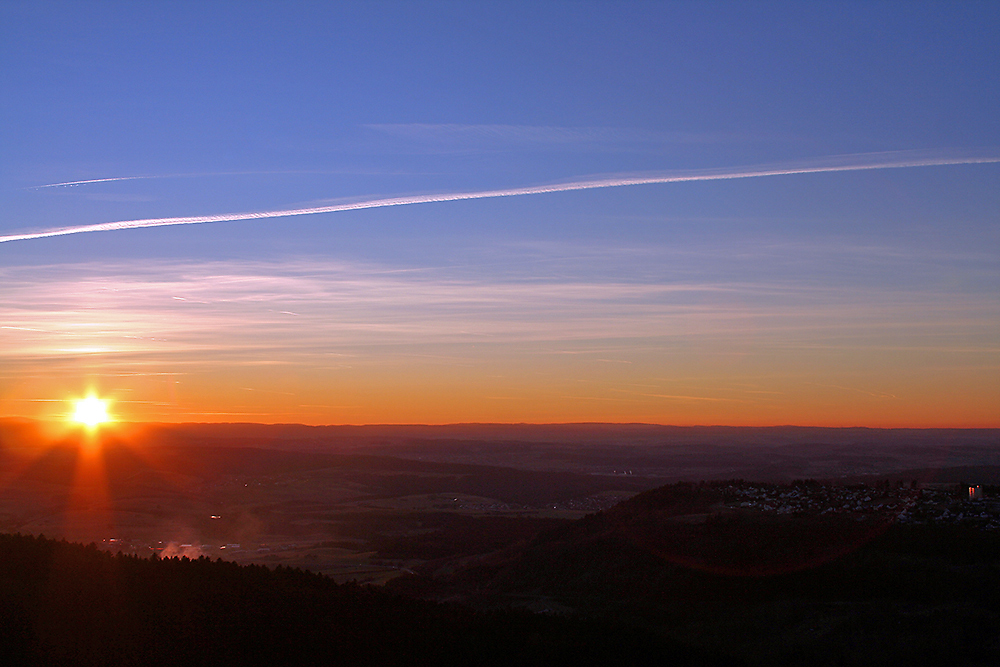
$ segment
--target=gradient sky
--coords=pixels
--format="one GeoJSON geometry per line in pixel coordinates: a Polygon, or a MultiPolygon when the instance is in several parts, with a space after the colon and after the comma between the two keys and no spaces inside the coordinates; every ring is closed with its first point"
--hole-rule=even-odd
{"type": "Polygon", "coordinates": [[[114,222],[300,210],[387,199],[500,191],[502,196],[0,241],[0,415],[62,419],[88,391],[107,397],[120,420],[384,423],[637,421],[669,424],[927,426],[1000,426],[1000,3],[499,2],[413,3],[11,2],[0,3],[0,238],[114,222]],[[705,179],[517,194],[516,189],[565,183],[677,177],[705,179]]]}

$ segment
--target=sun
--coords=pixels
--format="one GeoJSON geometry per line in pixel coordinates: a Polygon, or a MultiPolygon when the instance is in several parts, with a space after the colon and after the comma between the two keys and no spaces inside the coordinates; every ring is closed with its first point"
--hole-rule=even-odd
{"type": "Polygon", "coordinates": [[[89,427],[94,427],[110,420],[107,411],[107,401],[98,398],[94,396],[90,396],[86,398],[76,401],[76,407],[72,420],[86,425],[89,427]]]}

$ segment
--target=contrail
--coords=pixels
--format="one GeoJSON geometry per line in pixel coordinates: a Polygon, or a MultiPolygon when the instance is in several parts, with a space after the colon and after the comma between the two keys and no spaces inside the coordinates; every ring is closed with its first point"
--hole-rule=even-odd
{"type": "Polygon", "coordinates": [[[131,220],[75,226],[0,236],[0,243],[36,239],[82,233],[166,226],[275,218],[437,202],[507,197],[636,185],[749,178],[783,175],[929,166],[988,163],[1000,163],[1000,153],[984,154],[946,154],[921,151],[890,152],[833,156],[803,162],[753,166],[740,168],[714,169],[597,177],[591,179],[552,184],[503,189],[381,198],[316,207],[198,216],[131,220]]]}
{"type": "MultiPolygon", "coordinates": [[[[365,174],[366,172],[355,170],[286,170],[277,171],[271,170],[269,171],[201,172],[189,173],[111,177],[45,184],[25,187],[24,190],[37,190],[49,188],[71,187],[90,184],[120,181],[176,179],[189,178],[235,176],[270,175],[310,174],[342,174],[347,173],[352,175],[365,174]]],[[[378,172],[379,175],[390,175],[394,172],[378,172]]]]}
{"type": "Polygon", "coordinates": [[[74,186],[88,184],[108,182],[118,181],[139,180],[150,178],[143,176],[132,176],[130,177],[115,177],[65,182],[34,186],[28,189],[37,189],[74,186]]]}

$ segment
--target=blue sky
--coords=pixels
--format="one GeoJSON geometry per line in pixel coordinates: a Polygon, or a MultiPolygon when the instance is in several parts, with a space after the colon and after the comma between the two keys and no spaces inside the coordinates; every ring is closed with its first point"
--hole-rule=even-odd
{"type": "Polygon", "coordinates": [[[664,423],[808,423],[880,425],[1000,425],[1000,164],[964,160],[1000,158],[1000,7],[995,3],[102,3],[7,2],[0,15],[0,236],[111,222],[309,208],[384,198],[499,190],[609,177],[806,164],[864,164],[874,158],[830,157],[884,152],[901,165],[930,155],[938,165],[654,184],[73,235],[0,243],[0,414],[51,417],[67,412],[66,399],[92,390],[114,398],[121,418],[175,421],[646,421],[664,423]]]}

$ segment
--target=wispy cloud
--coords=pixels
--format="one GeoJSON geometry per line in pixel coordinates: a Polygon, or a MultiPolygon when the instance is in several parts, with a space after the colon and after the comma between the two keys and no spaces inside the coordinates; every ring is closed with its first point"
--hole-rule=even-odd
{"type": "MultiPolygon", "coordinates": [[[[134,414],[157,419],[171,417],[223,419],[243,415],[272,420],[386,420],[364,397],[383,402],[386,392],[439,397],[441,405],[479,395],[485,403],[503,396],[542,396],[576,405],[647,406],[635,418],[650,419],[668,410],[693,411],[783,405],[806,388],[846,400],[905,401],[914,370],[938,373],[946,389],[950,372],[934,367],[967,367],[964,378],[988,393],[997,351],[996,324],[1000,307],[994,293],[949,292],[934,283],[901,285],[872,282],[863,290],[843,282],[825,285],[776,274],[769,281],[722,280],[713,269],[649,278],[632,253],[609,250],[601,264],[612,265],[599,278],[582,269],[595,263],[594,250],[574,263],[566,257],[556,260],[560,269],[490,275],[457,267],[423,267],[423,271],[302,256],[268,262],[231,260],[206,263],[136,260],[119,262],[0,267],[0,409],[26,410],[10,401],[63,395],[87,381],[102,387],[122,404],[139,399],[152,402],[134,414]],[[754,386],[733,386],[734,372],[754,386]]],[[[650,249],[646,264],[669,265],[669,248],[658,255],[650,249]]]]}
{"type": "Polygon", "coordinates": [[[458,192],[382,198],[303,208],[198,216],[142,219],[74,226],[0,236],[0,242],[13,242],[82,233],[233,221],[266,219],[428,203],[520,196],[627,186],[752,178],[771,176],[965,164],[1000,163],[1000,152],[977,152],[949,153],[922,151],[902,151],[834,156],[799,162],[746,167],[598,177],[554,184],[469,192],[458,192]]]}
{"type": "Polygon", "coordinates": [[[622,393],[627,393],[635,396],[682,401],[728,402],[744,402],[738,399],[700,396],[680,395],[672,394],[650,393],[631,391],[620,389],[611,389],[611,391],[622,393]]]}
{"type": "Polygon", "coordinates": [[[363,127],[377,132],[413,142],[449,147],[482,148],[543,146],[547,147],[558,146],[644,144],[711,143],[734,140],[735,136],[717,133],[668,132],[609,127],[574,127],[486,124],[435,124],[410,123],[406,124],[368,124],[363,127]]]}
{"type": "Polygon", "coordinates": [[[348,169],[328,170],[267,170],[245,171],[224,171],[139,175],[116,177],[110,177],[52,183],[26,187],[25,190],[39,190],[59,188],[75,188],[80,186],[121,181],[154,180],[241,176],[307,175],[403,175],[412,173],[403,171],[361,169],[348,169]]]}
{"type": "Polygon", "coordinates": [[[604,360],[624,359],[616,353],[652,341],[678,340],[736,350],[752,342],[759,349],[803,349],[809,345],[857,349],[874,345],[917,346],[941,350],[960,345],[974,353],[995,344],[996,299],[991,295],[959,295],[921,290],[870,289],[862,293],[849,286],[714,281],[630,282],[624,278],[593,280],[585,277],[504,280],[441,269],[404,273],[373,266],[302,259],[272,263],[231,261],[197,265],[162,262],[131,262],[113,268],[90,264],[0,269],[4,298],[0,308],[0,355],[5,364],[34,359],[99,355],[215,358],[221,362],[316,363],[320,356],[334,364],[367,356],[377,346],[581,344],[604,360]]]}

